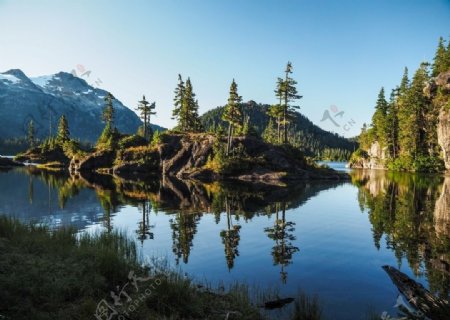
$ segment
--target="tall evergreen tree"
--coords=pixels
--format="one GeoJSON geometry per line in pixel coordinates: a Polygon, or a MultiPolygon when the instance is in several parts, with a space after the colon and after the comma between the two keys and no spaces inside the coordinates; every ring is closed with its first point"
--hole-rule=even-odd
{"type": "MultiPolygon", "coordinates": [[[[402,133],[401,147],[405,153],[415,159],[419,156],[426,154],[426,140],[427,130],[430,129],[426,122],[427,120],[427,113],[429,109],[429,100],[425,95],[423,91],[426,83],[429,79],[428,68],[428,64],[422,63],[420,67],[415,73],[410,86],[405,96],[404,104],[402,107],[402,119],[400,129],[402,133]]],[[[432,130],[436,130],[435,126],[432,130]]]]}
{"type": "Polygon", "coordinates": [[[410,125],[410,120],[412,113],[410,107],[407,103],[407,94],[409,90],[410,84],[408,73],[408,69],[405,67],[403,76],[399,87],[397,93],[397,99],[398,121],[398,140],[399,156],[410,156],[411,147],[411,137],[412,131],[410,125]]]}
{"type": "Polygon", "coordinates": [[[283,143],[288,143],[288,119],[291,113],[300,108],[289,103],[301,98],[303,97],[299,95],[298,96],[296,86],[297,82],[290,76],[292,73],[293,68],[291,62],[288,62],[285,71],[285,77],[283,81],[280,85],[281,86],[280,91],[282,97],[283,103],[283,128],[284,132],[283,143]]]}
{"type": "Polygon", "coordinates": [[[114,113],[115,113],[113,105],[114,96],[110,93],[108,91],[108,93],[104,99],[105,103],[105,105],[102,112],[102,120],[111,127],[115,126],[114,125],[114,113]]]}
{"type": "Polygon", "coordinates": [[[143,137],[146,139],[150,139],[152,134],[150,126],[150,121],[151,115],[157,114],[154,110],[156,106],[155,102],[151,103],[149,103],[146,99],[144,94],[142,99],[139,103],[137,109],[143,122],[143,137]]]}
{"type": "Polygon", "coordinates": [[[181,75],[179,73],[178,78],[178,82],[177,86],[174,91],[175,95],[174,100],[174,108],[172,112],[172,119],[176,119],[178,122],[179,127],[184,131],[186,130],[186,119],[185,114],[183,111],[183,106],[185,91],[185,85],[181,75]]]}
{"type": "Polygon", "coordinates": [[[386,122],[387,126],[386,128],[387,138],[387,143],[388,151],[390,158],[396,158],[398,153],[398,112],[397,99],[399,88],[397,88],[391,91],[390,100],[387,106],[386,122]]]}
{"type": "Polygon", "coordinates": [[[58,128],[56,140],[59,145],[63,145],[66,142],[70,140],[70,135],[68,123],[66,118],[63,114],[60,118],[58,126],[58,128]]]}
{"type": "Polygon", "coordinates": [[[374,127],[374,133],[378,142],[379,142],[382,147],[386,147],[388,143],[388,123],[387,118],[388,104],[385,98],[384,88],[381,88],[378,97],[375,108],[375,112],[372,119],[373,129],[374,127]]]}
{"type": "Polygon", "coordinates": [[[242,97],[238,93],[238,87],[234,79],[233,79],[232,83],[230,87],[228,102],[226,106],[222,118],[229,123],[228,129],[227,142],[227,148],[226,150],[228,156],[230,152],[233,134],[235,129],[242,126],[242,113],[240,105],[242,101],[242,97]]]}
{"type": "Polygon", "coordinates": [[[35,131],[34,124],[33,120],[30,120],[28,125],[27,134],[27,139],[29,146],[30,147],[34,147],[35,143],[35,131]]]}
{"type": "Polygon", "coordinates": [[[439,39],[438,47],[434,58],[434,62],[432,68],[432,76],[436,77],[439,73],[447,71],[450,67],[450,65],[448,59],[448,55],[447,51],[445,47],[444,39],[441,36],[439,39]]]}
{"type": "Polygon", "coordinates": [[[201,124],[198,111],[199,107],[198,100],[195,99],[196,95],[193,91],[192,83],[189,77],[186,81],[185,89],[182,100],[181,107],[179,114],[179,123],[183,131],[187,131],[196,132],[201,131],[201,124]]]}
{"type": "Polygon", "coordinates": [[[283,95],[283,90],[282,90],[284,82],[282,78],[278,78],[275,92],[275,96],[279,99],[279,103],[273,105],[269,108],[267,113],[270,117],[274,119],[277,125],[277,140],[272,142],[282,143],[281,142],[281,128],[284,110],[282,103],[283,95]]]}

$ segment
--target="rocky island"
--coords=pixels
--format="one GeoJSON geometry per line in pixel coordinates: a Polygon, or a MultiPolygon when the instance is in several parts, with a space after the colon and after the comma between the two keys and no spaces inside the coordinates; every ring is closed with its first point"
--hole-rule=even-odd
{"type": "Polygon", "coordinates": [[[53,149],[47,150],[41,147],[36,147],[16,157],[15,161],[35,163],[42,168],[58,168],[69,171],[73,175],[81,175],[95,172],[137,179],[152,175],[157,176],[166,175],[182,179],[193,179],[203,181],[235,179],[246,181],[256,181],[270,183],[283,182],[306,179],[346,179],[347,175],[315,164],[304,157],[300,151],[288,145],[275,145],[269,144],[256,137],[248,136],[236,137],[232,140],[233,154],[227,157],[224,150],[225,138],[205,133],[182,134],[178,133],[163,133],[150,143],[138,136],[124,136],[117,141],[117,148],[98,147],[90,152],[68,150],[56,145],[53,149]]]}

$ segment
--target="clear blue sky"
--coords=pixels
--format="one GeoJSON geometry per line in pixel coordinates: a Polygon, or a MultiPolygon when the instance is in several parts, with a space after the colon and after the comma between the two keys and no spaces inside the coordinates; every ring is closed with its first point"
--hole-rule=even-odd
{"type": "Polygon", "coordinates": [[[441,0],[421,1],[389,1],[385,0],[367,1],[222,0],[98,1],[0,0],[0,71],[18,67],[30,76],[51,74],[60,71],[70,71],[80,64],[92,72],[91,77],[103,80],[101,87],[110,91],[128,106],[134,108],[142,93],[157,103],[157,123],[169,127],[174,126],[171,117],[173,91],[179,72],[185,77],[190,76],[200,104],[201,112],[226,103],[230,81],[235,78],[244,99],[267,103],[276,102],[273,91],[277,77],[281,75],[288,60],[292,61],[299,91],[304,97],[300,102],[301,112],[323,128],[348,136],[357,134],[362,124],[370,119],[378,91],[382,85],[389,92],[400,80],[405,65],[413,72],[421,61],[433,58],[439,36],[450,37],[450,1],[441,0]],[[343,118],[336,118],[342,123],[353,119],[356,124],[348,131],[336,127],[330,122],[320,122],[324,111],[332,105],[345,112],[343,118]]]}

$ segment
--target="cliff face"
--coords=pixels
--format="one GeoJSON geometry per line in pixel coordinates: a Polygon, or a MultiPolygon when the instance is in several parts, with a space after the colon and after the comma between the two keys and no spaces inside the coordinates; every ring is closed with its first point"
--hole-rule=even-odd
{"type": "Polygon", "coordinates": [[[440,113],[439,118],[439,122],[437,130],[438,136],[438,142],[442,149],[443,153],[443,159],[447,170],[450,170],[450,111],[443,109],[440,113]]]}
{"type": "Polygon", "coordinates": [[[436,78],[434,78],[431,82],[427,89],[429,96],[435,98],[435,102],[440,109],[439,119],[439,123],[437,128],[438,138],[438,142],[442,149],[443,155],[443,160],[444,160],[446,169],[450,171],[450,71],[439,74],[436,78]]]}
{"type": "Polygon", "coordinates": [[[382,148],[378,142],[379,141],[374,141],[367,152],[367,157],[360,156],[356,158],[352,158],[349,164],[349,168],[370,169],[385,169],[386,152],[386,148],[382,148]]]}

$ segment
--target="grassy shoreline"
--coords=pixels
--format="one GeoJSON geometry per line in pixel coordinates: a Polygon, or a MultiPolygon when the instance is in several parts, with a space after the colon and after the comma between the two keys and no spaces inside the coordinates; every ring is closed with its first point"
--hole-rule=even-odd
{"type": "MultiPolygon", "coordinates": [[[[7,217],[0,217],[0,289],[0,319],[94,319],[104,311],[114,319],[262,319],[266,318],[259,306],[252,303],[248,288],[244,285],[237,284],[225,291],[213,290],[195,283],[188,278],[164,265],[144,264],[138,253],[135,243],[120,232],[77,235],[74,229],[66,228],[51,230],[44,226],[27,225],[7,217]]],[[[310,299],[303,296],[295,305],[292,319],[320,319],[321,309],[316,299],[310,299]]],[[[97,319],[109,319],[105,316],[97,319]]]]}

